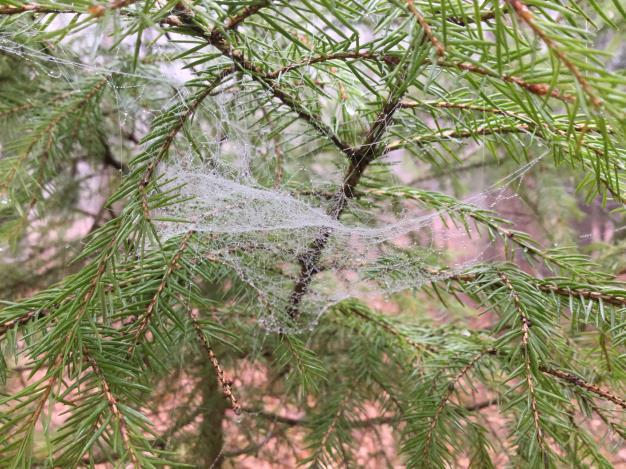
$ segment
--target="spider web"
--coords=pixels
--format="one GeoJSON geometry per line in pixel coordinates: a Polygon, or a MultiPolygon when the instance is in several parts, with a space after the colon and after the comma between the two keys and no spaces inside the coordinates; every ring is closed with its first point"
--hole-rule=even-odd
{"type": "MultiPolygon", "coordinates": [[[[245,125],[242,95],[248,95],[241,90],[226,97],[210,98],[202,107],[210,113],[211,130],[205,133],[220,136],[220,141],[207,142],[207,147],[214,149],[200,161],[194,153],[179,154],[174,161],[162,166],[160,174],[165,183],[162,190],[178,192],[182,201],[157,211],[158,231],[165,240],[192,230],[200,234],[206,243],[204,256],[233,269],[243,281],[256,290],[260,301],[259,322],[267,330],[284,333],[299,333],[314,327],[323,313],[342,300],[353,298],[370,301],[451,277],[487,260],[489,248],[496,242],[485,231],[453,222],[467,205],[492,210],[517,198],[514,187],[542,157],[533,160],[487,188],[443,210],[423,211],[410,204],[381,210],[366,208],[356,200],[349,201],[345,216],[339,219],[330,215],[336,194],[324,191],[328,186],[328,179],[309,174],[307,191],[269,186],[254,175],[262,152],[253,141],[259,130],[245,125]],[[294,284],[303,277],[298,261],[310,255],[309,249],[320,237],[326,240],[314,272],[305,275],[311,279],[297,309],[297,326],[287,312],[293,312],[294,284]]],[[[341,180],[330,171],[331,187],[337,188],[341,180]]]]}

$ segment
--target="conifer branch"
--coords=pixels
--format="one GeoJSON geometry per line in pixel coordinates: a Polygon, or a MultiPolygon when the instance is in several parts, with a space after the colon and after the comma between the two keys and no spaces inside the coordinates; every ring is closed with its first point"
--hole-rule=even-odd
{"type": "Polygon", "coordinates": [[[405,147],[409,143],[418,146],[441,141],[459,139],[471,138],[479,136],[500,135],[514,133],[525,133],[531,130],[530,124],[518,124],[516,125],[494,126],[486,125],[470,130],[455,130],[453,129],[436,133],[420,135],[411,139],[406,142],[400,141],[393,142],[388,145],[387,151],[393,151],[405,147]]]}
{"type": "Polygon", "coordinates": [[[610,401],[626,410],[626,400],[594,384],[588,382],[576,375],[557,369],[541,365],[540,370],[546,374],[556,377],[573,385],[581,388],[607,400],[610,401]]]}
{"type": "Polygon", "coordinates": [[[368,322],[370,322],[381,328],[391,335],[406,343],[413,348],[421,352],[429,352],[433,353],[437,350],[433,346],[426,344],[418,343],[406,334],[401,332],[400,330],[391,323],[382,318],[376,318],[369,314],[362,308],[354,307],[356,308],[341,309],[347,313],[353,314],[368,322]]]}
{"type": "MultiPolygon", "coordinates": [[[[537,123],[531,120],[530,117],[519,113],[498,108],[472,104],[471,102],[465,103],[459,103],[444,101],[425,101],[421,102],[415,101],[402,101],[401,108],[408,109],[422,107],[433,107],[443,109],[455,109],[501,115],[515,119],[533,126],[544,127],[563,136],[568,136],[567,131],[558,128],[545,122],[537,123]]],[[[597,133],[601,132],[601,130],[586,123],[570,123],[568,124],[572,131],[584,133],[590,132],[597,133]]],[[[609,127],[605,131],[609,133],[614,133],[613,129],[609,127]]]]}
{"type": "MultiPolygon", "coordinates": [[[[370,163],[387,152],[389,149],[379,143],[390,124],[405,92],[395,95],[393,91],[370,126],[363,143],[357,149],[349,151],[350,163],[343,177],[343,184],[334,196],[327,213],[335,219],[340,219],[349,199],[355,196],[357,187],[363,174],[370,163]]],[[[288,316],[292,319],[296,319],[300,313],[300,303],[307,292],[315,274],[317,274],[322,253],[332,232],[328,229],[324,229],[316,238],[300,258],[301,269],[289,299],[288,316]]]]}
{"type": "Polygon", "coordinates": [[[576,98],[572,95],[564,92],[546,83],[531,83],[518,76],[506,74],[498,74],[487,69],[468,62],[452,62],[439,60],[436,65],[448,68],[455,68],[475,74],[491,77],[517,86],[531,93],[541,97],[548,96],[566,102],[574,102],[576,98]]]}
{"type": "Polygon", "coordinates": [[[580,71],[561,49],[556,44],[553,39],[540,28],[534,20],[532,12],[528,8],[521,0],[507,0],[517,15],[545,44],[560,60],[571,72],[589,98],[594,107],[598,108],[602,106],[603,102],[595,93],[589,83],[580,71]]]}
{"type": "Polygon", "coordinates": [[[408,9],[415,18],[420,25],[426,36],[431,43],[439,57],[443,57],[446,53],[445,48],[438,38],[433,34],[432,29],[424,17],[417,9],[414,4],[414,0],[406,0],[407,6],[408,9]]]}
{"type": "MultiPolygon", "coordinates": [[[[456,69],[501,80],[508,83],[513,84],[535,95],[542,97],[548,96],[566,102],[571,102],[575,101],[575,96],[563,92],[546,83],[531,83],[518,76],[506,74],[500,74],[468,62],[456,62],[440,59],[434,62],[426,58],[423,63],[435,65],[445,68],[456,69]]],[[[299,68],[335,60],[340,60],[344,61],[352,59],[356,60],[381,61],[387,65],[394,66],[399,62],[398,55],[389,53],[383,54],[371,51],[348,51],[330,54],[326,54],[315,56],[290,64],[266,74],[268,78],[275,79],[288,72],[299,68]]]]}
{"type": "Polygon", "coordinates": [[[619,425],[609,419],[602,409],[599,408],[594,402],[590,400],[589,403],[591,408],[601,419],[607,426],[610,429],[616,433],[620,437],[624,440],[626,440],[626,431],[619,425]]]}
{"type": "Polygon", "coordinates": [[[33,320],[38,319],[47,315],[49,311],[45,310],[33,310],[35,311],[30,311],[21,316],[15,318],[0,324],[0,339],[10,330],[16,327],[22,326],[33,320]]]}
{"type": "Polygon", "coordinates": [[[573,296],[596,301],[600,301],[617,306],[626,307],[626,296],[610,294],[600,291],[587,288],[569,288],[560,287],[552,283],[543,281],[537,284],[537,288],[545,292],[551,292],[565,297],[569,297],[573,296]]]}
{"type": "Polygon", "coordinates": [[[217,75],[210,84],[194,97],[193,101],[186,107],[186,109],[178,118],[177,124],[172,127],[166,136],[162,144],[158,153],[151,159],[144,172],[139,184],[139,189],[141,196],[143,215],[146,220],[151,220],[148,199],[147,188],[151,181],[158,166],[167,155],[172,144],[180,131],[202,103],[209,95],[222,81],[227,76],[233,72],[233,68],[226,68],[217,75]]]}
{"type": "Polygon", "coordinates": [[[316,453],[318,453],[325,450],[328,440],[334,431],[338,423],[344,412],[344,406],[350,399],[354,390],[352,387],[348,392],[346,392],[341,402],[337,405],[337,409],[332,418],[323,435],[319,444],[316,449],[316,453]]]}
{"type": "MultiPolygon", "coordinates": [[[[73,14],[79,14],[80,12],[71,8],[63,8],[51,7],[34,3],[28,3],[20,6],[0,6],[0,15],[15,15],[23,13],[56,14],[62,14],[66,13],[73,14]]],[[[100,4],[91,5],[88,9],[88,13],[94,16],[103,16],[106,10],[112,11],[122,9],[135,3],[139,0],[111,0],[107,6],[100,4]]]]}
{"type": "Polygon", "coordinates": [[[212,348],[207,340],[203,330],[198,322],[196,313],[189,310],[188,313],[198,339],[216,373],[217,378],[222,388],[223,394],[230,403],[232,409],[236,415],[240,415],[242,410],[241,405],[232,391],[232,381],[226,378],[225,373],[220,364],[212,348]]]}
{"type": "MultiPolygon", "coordinates": [[[[474,23],[479,22],[487,22],[491,20],[496,18],[496,10],[489,10],[487,11],[481,11],[478,17],[479,18],[469,15],[465,17],[461,16],[450,16],[446,18],[446,21],[456,24],[460,26],[467,26],[474,23]]],[[[502,13],[507,13],[503,8],[502,13]]]]}
{"type": "Polygon", "coordinates": [[[448,384],[445,391],[440,400],[430,421],[426,434],[423,449],[423,456],[425,462],[429,460],[428,454],[430,450],[432,439],[440,417],[458,384],[477,363],[487,354],[493,354],[497,351],[491,348],[482,351],[471,358],[467,364],[461,368],[461,369],[448,384]]]}
{"type": "Polygon", "coordinates": [[[126,420],[120,411],[118,401],[112,392],[108,381],[102,372],[96,361],[93,359],[86,349],[84,349],[83,354],[93,371],[100,381],[102,386],[102,390],[113,415],[117,421],[119,426],[120,435],[127,451],[132,464],[134,468],[140,468],[141,466],[138,459],[131,441],[126,420]]]}
{"type": "Polygon", "coordinates": [[[0,15],[15,15],[27,12],[34,13],[54,13],[52,14],[61,13],[76,13],[76,10],[70,9],[50,8],[52,7],[42,6],[34,3],[30,3],[20,6],[12,6],[8,5],[4,6],[0,6],[0,15]]]}
{"type": "MultiPolygon", "coordinates": [[[[181,461],[163,461],[154,448],[168,449],[172,459],[185,454],[204,467],[231,457],[255,453],[271,440],[281,458],[283,448],[292,448],[299,462],[333,466],[351,465],[355,454],[353,430],[393,425],[394,449],[408,466],[455,466],[467,455],[472,466],[490,468],[489,427],[473,413],[505,401],[499,412],[506,421],[522,420],[503,437],[501,463],[550,464],[549,455],[575,465],[611,464],[580,418],[590,409],[623,438],[623,428],[595,405],[603,399],[622,412],[626,404],[618,391],[583,380],[581,372],[557,367],[570,362],[588,370],[617,353],[623,341],[626,289],[576,249],[543,246],[497,213],[436,191],[397,185],[395,157],[418,159],[444,174],[467,168],[467,157],[454,158],[466,139],[476,139],[466,154],[480,147],[496,160],[535,161],[536,152],[551,154],[540,165],[569,169],[558,188],[573,193],[572,179],[579,176],[586,197],[622,201],[624,150],[620,137],[624,77],[607,68],[611,45],[592,51],[592,22],[603,34],[621,34],[616,13],[601,2],[563,4],[548,0],[531,13],[523,0],[492,4],[432,4],[413,0],[346,3],[194,0],[177,2],[17,0],[0,6],[2,79],[7,85],[0,95],[0,144],[7,157],[0,160],[0,244],[9,239],[18,250],[5,255],[0,277],[10,277],[0,318],[0,380],[20,378],[22,388],[1,399],[0,466],[120,464],[177,466],[181,461]],[[470,261],[472,267],[440,268],[443,262],[457,263],[456,251],[444,259],[436,226],[431,245],[425,245],[416,203],[452,231],[466,229],[468,239],[504,247],[504,256],[524,264],[470,261]],[[243,409],[223,363],[256,363],[262,393],[299,416],[243,409]],[[173,406],[190,408],[165,417],[161,439],[139,410],[148,405],[160,419],[177,388],[169,373],[186,351],[191,326],[204,361],[187,364],[178,376],[197,385],[173,406]],[[242,428],[223,427],[226,408],[247,413],[245,435],[251,444],[238,451],[223,452],[224,441],[240,441],[242,428]],[[371,287],[401,314],[374,311],[360,302],[371,287]],[[88,234],[67,240],[62,237],[79,217],[96,220],[88,234]],[[236,336],[242,355],[215,350],[212,337],[236,336]],[[102,33],[113,46],[85,50],[83,38],[102,33]],[[418,300],[385,295],[408,287],[425,288],[418,300]],[[463,306],[432,318],[434,308],[450,306],[442,289],[463,306]],[[475,402],[461,390],[466,383],[490,396],[475,402]],[[491,328],[475,322],[478,311],[499,316],[491,328]],[[309,443],[303,448],[286,433],[298,425],[309,443]],[[214,409],[191,398],[201,388],[205,404],[222,392],[214,409]],[[373,402],[382,410],[371,419],[361,414],[373,402]],[[114,207],[116,213],[104,224],[100,207],[114,207]],[[194,75],[179,94],[177,82],[185,73],[194,75]],[[201,412],[201,433],[186,430],[201,412]],[[144,146],[123,171],[127,157],[139,143],[144,146]],[[584,352],[600,335],[600,353],[584,352]],[[133,132],[144,136],[128,149],[125,144],[133,132]],[[48,456],[40,455],[42,423],[48,456]],[[67,407],[69,417],[56,419],[60,406],[67,407]],[[254,432],[271,430],[255,445],[254,432]],[[568,400],[573,394],[583,402],[577,409],[568,400]],[[84,172],[101,174],[87,182],[84,172]],[[227,217],[241,216],[231,228],[227,217]],[[42,374],[30,385],[28,374],[42,374]]],[[[533,191],[536,169],[519,182],[533,191]]],[[[619,379],[619,362],[611,361],[611,377],[619,379]]]]}
{"type": "Polygon", "coordinates": [[[139,320],[137,329],[133,337],[131,345],[128,350],[128,355],[131,356],[139,343],[147,331],[152,317],[159,301],[159,299],[169,280],[172,274],[179,266],[179,262],[184,253],[189,248],[189,242],[195,231],[191,230],[183,235],[177,249],[171,258],[166,267],[160,282],[143,315],[139,320]]]}
{"type": "Polygon", "coordinates": [[[531,408],[537,441],[543,452],[545,449],[545,444],[537,402],[535,387],[531,367],[531,361],[529,353],[530,325],[530,321],[524,309],[520,298],[508,277],[501,271],[499,275],[503,283],[509,291],[513,301],[513,305],[520,317],[522,334],[521,344],[524,356],[526,382],[529,394],[531,408]]]}
{"type": "MultiPolygon", "coordinates": [[[[74,106],[69,106],[60,112],[44,127],[36,132],[27,148],[21,154],[18,159],[12,166],[9,173],[0,185],[0,194],[5,192],[11,185],[17,174],[19,168],[25,161],[42,138],[46,137],[46,144],[43,150],[43,154],[47,155],[54,143],[53,132],[60,123],[69,116],[78,112],[101,91],[108,82],[111,77],[107,75],[100,80],[96,82],[90,90],[82,96],[74,106]]],[[[22,109],[28,109],[26,106],[22,109]]]]}
{"type": "MultiPolygon", "coordinates": [[[[557,285],[551,280],[545,280],[532,278],[533,286],[539,290],[546,293],[551,293],[568,298],[572,297],[576,297],[590,300],[599,301],[621,307],[626,306],[626,291],[624,296],[606,293],[600,290],[595,290],[588,287],[561,287],[557,285]]],[[[470,283],[478,280],[479,275],[469,272],[456,274],[444,275],[445,280],[457,281],[461,283],[470,283]]],[[[434,275],[445,274],[445,271],[432,271],[434,275]]]]}

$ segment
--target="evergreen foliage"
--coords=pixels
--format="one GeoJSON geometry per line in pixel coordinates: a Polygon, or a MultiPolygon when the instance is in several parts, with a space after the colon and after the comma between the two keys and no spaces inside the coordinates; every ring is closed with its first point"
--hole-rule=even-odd
{"type": "MultiPolygon", "coordinates": [[[[4,249],[0,275],[5,285],[0,320],[2,392],[0,396],[0,467],[90,467],[103,461],[115,467],[212,467],[241,456],[258,454],[271,440],[277,449],[293,447],[300,464],[309,467],[358,467],[359,430],[393,426],[394,449],[380,447],[408,467],[613,467],[615,449],[625,446],[626,286],[618,281],[622,244],[597,250],[594,259],[576,245],[546,247],[496,211],[419,184],[400,184],[389,155],[402,153],[428,176],[453,178],[469,164],[494,165],[499,175],[538,168],[539,187],[516,186],[520,198],[537,204],[539,217],[557,238],[554,217],[569,222],[578,200],[612,207],[615,220],[623,220],[626,184],[626,76],[611,54],[624,38],[626,11],[618,0],[563,1],[265,0],[208,1],[102,0],[0,0],[0,240],[4,249]],[[330,302],[313,325],[304,317],[314,280],[328,269],[332,227],[320,228],[290,261],[249,245],[220,243],[220,232],[208,233],[183,222],[180,234],[163,236],[164,213],[187,201],[181,193],[184,182],[168,180],[165,166],[185,159],[211,168],[219,151],[236,160],[214,122],[222,116],[221,128],[250,126],[250,172],[265,187],[326,207],[328,217],[348,224],[375,223],[387,214],[420,209],[439,214],[445,225],[491,241],[500,254],[461,269],[427,257],[415,267],[429,283],[391,295],[401,314],[380,312],[362,297],[330,302]],[[69,235],[86,185],[81,163],[97,169],[109,193],[88,234],[76,240],[69,235]],[[183,375],[198,386],[178,401],[165,430],[148,417],[161,397],[173,394],[173,376],[183,375]],[[217,253],[227,249],[275,283],[288,286],[292,294],[282,303],[217,253]],[[236,451],[224,444],[226,422],[239,419],[236,451]],[[266,377],[262,384],[244,385],[243,368],[256,369],[266,377]],[[282,330],[265,330],[260,319],[271,309],[282,330]],[[431,312],[444,308],[460,320],[434,322],[431,312]],[[589,423],[598,417],[610,435],[600,438],[589,423]],[[469,323],[481,314],[494,320],[483,329],[469,323]],[[26,369],[26,380],[15,388],[16,368],[26,369]],[[465,161],[460,151],[471,146],[481,149],[465,161]],[[270,397],[280,403],[276,414],[264,408],[270,397]],[[505,423],[495,432],[488,418],[496,415],[505,423]]],[[[393,245],[366,273],[376,283],[416,274],[397,267],[415,261],[416,252],[393,245]]]]}

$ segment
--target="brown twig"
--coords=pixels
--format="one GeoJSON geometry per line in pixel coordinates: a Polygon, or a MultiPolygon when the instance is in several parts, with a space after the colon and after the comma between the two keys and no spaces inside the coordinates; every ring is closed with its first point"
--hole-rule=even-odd
{"type": "Polygon", "coordinates": [[[61,9],[48,7],[39,5],[34,3],[32,3],[19,6],[0,6],[0,15],[14,15],[23,13],[27,12],[36,13],[73,13],[77,11],[70,9],[61,9]]]}
{"type": "Polygon", "coordinates": [[[417,9],[414,4],[414,0],[406,0],[407,8],[416,19],[424,32],[424,33],[435,49],[438,56],[442,57],[446,54],[445,48],[438,38],[433,34],[431,26],[427,22],[424,17],[417,9]]]}
{"type": "MultiPolygon", "coordinates": [[[[487,76],[493,78],[499,79],[505,82],[513,84],[531,93],[541,97],[549,96],[565,102],[572,102],[576,100],[575,96],[563,92],[545,83],[530,83],[518,76],[505,74],[499,74],[471,63],[440,60],[433,62],[428,59],[424,59],[424,63],[428,63],[451,69],[457,69],[479,75],[487,76]]],[[[295,69],[302,67],[334,60],[362,60],[381,61],[391,66],[397,65],[399,61],[398,54],[381,54],[376,52],[364,51],[348,51],[332,54],[324,54],[308,58],[302,61],[290,64],[283,67],[272,72],[266,73],[266,77],[271,78],[277,78],[281,75],[295,69]]]]}
{"type": "MultiPolygon", "coordinates": [[[[392,95],[384,105],[371,125],[362,144],[356,149],[352,149],[347,153],[350,158],[350,164],[345,174],[341,188],[337,191],[327,213],[336,220],[340,218],[349,200],[356,195],[356,188],[365,170],[370,163],[384,154],[388,150],[385,146],[380,144],[380,140],[390,123],[402,97],[392,95]]],[[[300,313],[300,304],[309,287],[314,275],[319,271],[319,260],[331,234],[331,229],[324,229],[316,238],[300,258],[301,269],[289,300],[288,314],[290,318],[295,319],[300,313]]]]}
{"type": "Polygon", "coordinates": [[[571,373],[545,366],[540,366],[540,370],[544,373],[558,378],[580,388],[584,389],[625,409],[626,409],[626,400],[594,384],[590,383],[583,379],[571,373]]]}
{"type": "Polygon", "coordinates": [[[200,325],[194,312],[189,311],[189,316],[199,341],[207,355],[215,371],[223,391],[224,396],[228,399],[235,414],[239,415],[241,412],[241,406],[232,391],[232,381],[226,378],[224,371],[221,366],[200,325]]]}
{"type": "MultiPolygon", "coordinates": [[[[40,5],[36,3],[30,3],[19,6],[0,6],[0,15],[14,15],[24,13],[57,14],[67,13],[74,14],[82,13],[74,9],[66,8],[57,8],[40,5]]],[[[103,5],[93,5],[88,8],[88,13],[94,16],[102,16],[106,10],[117,10],[129,6],[139,0],[115,0],[108,3],[108,8],[103,5]]]]}
{"type": "Polygon", "coordinates": [[[48,310],[35,310],[26,313],[22,316],[17,317],[1,324],[0,325],[0,338],[4,336],[8,331],[15,327],[18,327],[27,323],[37,318],[43,317],[50,313],[48,310]]]}

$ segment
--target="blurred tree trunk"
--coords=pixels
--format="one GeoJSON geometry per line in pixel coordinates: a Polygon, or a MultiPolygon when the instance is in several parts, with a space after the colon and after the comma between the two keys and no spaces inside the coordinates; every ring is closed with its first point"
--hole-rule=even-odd
{"type": "Polygon", "coordinates": [[[224,458],[222,453],[224,440],[222,425],[227,405],[216,377],[215,371],[209,362],[209,364],[204,364],[201,377],[204,382],[201,387],[202,393],[202,410],[201,414],[203,417],[199,430],[194,453],[195,457],[193,462],[197,467],[206,468],[221,468],[224,462],[224,458]]]}

